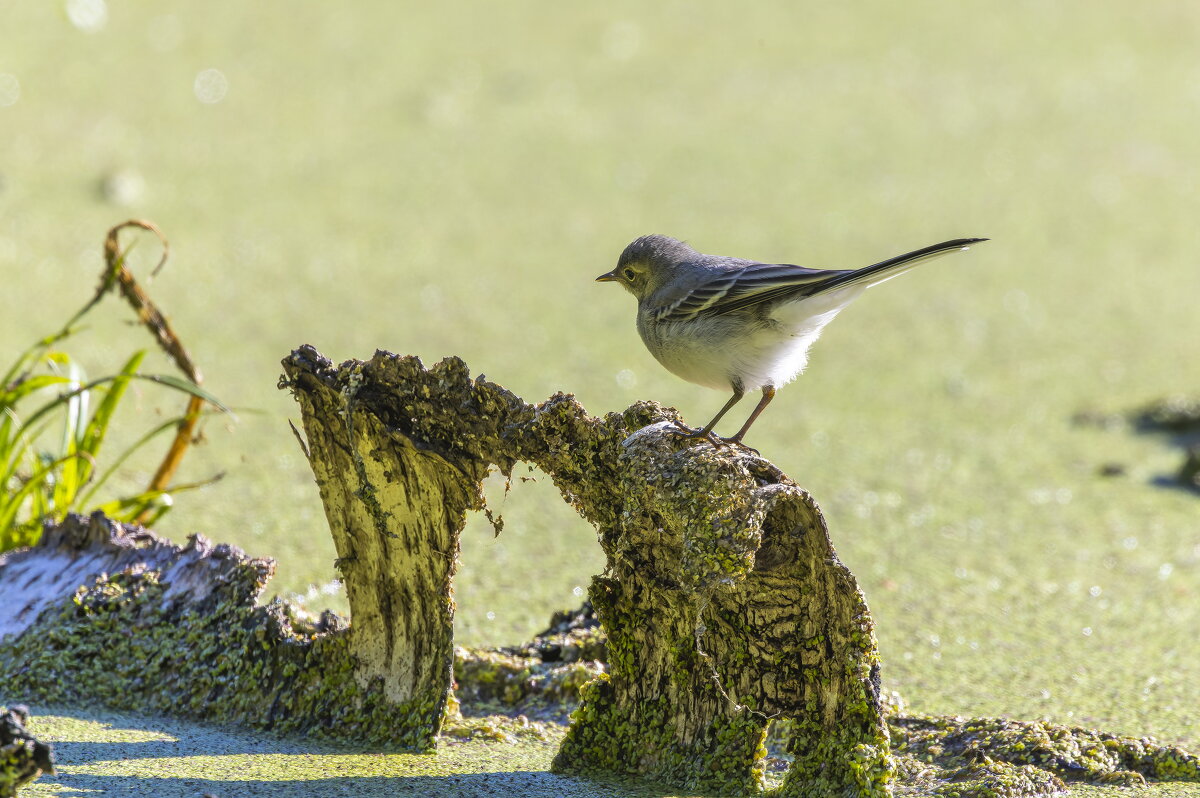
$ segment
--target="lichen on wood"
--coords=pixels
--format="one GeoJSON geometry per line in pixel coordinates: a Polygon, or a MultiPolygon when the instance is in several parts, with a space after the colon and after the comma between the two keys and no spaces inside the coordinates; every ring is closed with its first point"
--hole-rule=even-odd
{"type": "Polygon", "coordinates": [[[100,706],[166,714],[341,741],[351,740],[419,750],[432,747],[428,717],[435,707],[390,700],[379,679],[362,684],[348,642],[349,631],[330,613],[313,622],[279,599],[260,606],[257,602],[274,568],[273,561],[248,558],[235,547],[193,536],[181,547],[137,526],[114,523],[98,512],[89,518],[70,514],[62,524],[47,526],[38,545],[0,555],[0,596],[19,608],[0,641],[0,672],[5,674],[4,693],[31,702],[100,706]]]}
{"type": "Polygon", "coordinates": [[[607,632],[608,673],[582,687],[582,702],[554,765],[561,772],[635,774],[697,790],[745,794],[761,791],[764,735],[772,718],[793,718],[792,768],[780,795],[888,795],[892,768],[879,694],[878,662],[869,612],[853,577],[837,558],[814,500],[767,461],[741,448],[718,448],[677,435],[674,412],[646,402],[600,419],[588,415],[572,396],[561,394],[533,407],[499,385],[470,376],[463,361],[451,357],[427,369],[417,359],[378,352],[369,362],[349,361],[336,367],[308,346],[285,358],[283,383],[300,401],[310,457],[338,549],[354,620],[351,648],[384,678],[394,694],[436,696],[440,674],[448,691],[452,617],[450,582],[466,511],[482,507],[481,481],[492,465],[508,475],[517,461],[533,463],[548,473],[567,501],[595,526],[608,563],[604,574],[593,579],[589,595],[607,632]],[[434,669],[422,676],[404,663],[419,636],[422,659],[434,669]]]}
{"type": "Polygon", "coordinates": [[[1080,727],[1063,726],[1043,721],[1021,721],[999,718],[967,718],[897,714],[889,718],[889,727],[903,781],[924,793],[949,798],[1027,798],[1031,796],[1064,794],[1072,782],[1127,787],[1146,786],[1147,780],[1200,782],[1200,757],[1178,747],[1163,745],[1151,738],[1133,738],[1080,727]]]}

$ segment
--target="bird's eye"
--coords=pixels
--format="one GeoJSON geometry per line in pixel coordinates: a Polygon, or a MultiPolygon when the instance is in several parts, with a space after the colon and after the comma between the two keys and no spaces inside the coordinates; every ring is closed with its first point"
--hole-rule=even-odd
{"type": "Polygon", "coordinates": [[[628,281],[632,281],[635,275],[635,271],[630,267],[626,267],[622,272],[623,277],[628,281]]]}

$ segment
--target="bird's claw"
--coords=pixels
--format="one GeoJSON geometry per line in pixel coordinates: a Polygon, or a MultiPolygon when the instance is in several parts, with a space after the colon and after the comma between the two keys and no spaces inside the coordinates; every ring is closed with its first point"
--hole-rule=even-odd
{"type": "Polygon", "coordinates": [[[725,439],[718,436],[710,430],[707,431],[701,428],[693,428],[688,426],[676,419],[673,422],[676,432],[680,433],[682,437],[691,438],[702,438],[715,446],[720,446],[726,443],[725,439]]]}
{"type": "Polygon", "coordinates": [[[697,428],[693,428],[685,424],[677,418],[671,421],[675,429],[668,428],[669,431],[679,434],[683,437],[700,437],[703,430],[697,428]]]}
{"type": "Polygon", "coordinates": [[[760,455],[758,450],[745,444],[739,439],[735,437],[725,438],[710,430],[706,431],[701,428],[692,428],[675,419],[673,423],[683,437],[694,438],[702,438],[712,445],[717,448],[736,445],[741,447],[756,455],[760,455]]]}

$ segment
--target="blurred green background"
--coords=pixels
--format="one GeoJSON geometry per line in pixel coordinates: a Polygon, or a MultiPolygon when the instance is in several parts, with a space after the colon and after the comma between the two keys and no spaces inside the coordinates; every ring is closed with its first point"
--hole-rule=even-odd
{"type": "MultiPolygon", "coordinates": [[[[656,231],[687,239],[701,251],[817,266],[854,267],[948,238],[981,235],[994,240],[872,290],[826,331],[800,381],[782,391],[749,438],[821,502],[841,557],[859,577],[877,621],[887,683],[919,711],[1051,718],[1200,745],[1200,498],[1163,485],[1181,459],[1172,441],[1121,427],[1072,424],[1077,411],[1120,412],[1167,393],[1194,391],[1200,281],[1196,191],[1200,157],[1200,5],[1193,3],[985,2],[499,4],[72,2],[0,4],[0,358],[7,360],[86,301],[97,282],[104,231],[130,216],[151,218],[170,236],[174,258],[147,290],[169,315],[218,396],[240,410],[237,425],[215,418],[178,479],[228,472],[223,482],[179,498],[159,529],[177,540],[194,531],[280,561],[274,589],[315,607],[345,608],[316,486],[286,423],[299,412],[276,384],[283,355],[307,342],[337,361],[385,349],[434,361],[451,353],[532,402],[569,390],[597,415],[647,397],[678,406],[692,423],[703,423],[727,397],[680,381],[655,364],[635,335],[631,297],[593,281],[635,236],[656,231]],[[1105,463],[1121,464],[1123,476],[1100,476],[1105,463]]],[[[498,540],[482,518],[466,529],[456,594],[462,643],[513,643],[542,628],[550,611],[575,604],[603,560],[593,534],[544,480],[488,487],[508,526],[498,540]]],[[[71,348],[95,374],[115,370],[122,353],[151,343],[112,299],[71,348]]],[[[127,409],[130,421],[183,406],[143,387],[127,409]]],[[[158,255],[149,239],[135,250],[141,276],[158,255]]]]}

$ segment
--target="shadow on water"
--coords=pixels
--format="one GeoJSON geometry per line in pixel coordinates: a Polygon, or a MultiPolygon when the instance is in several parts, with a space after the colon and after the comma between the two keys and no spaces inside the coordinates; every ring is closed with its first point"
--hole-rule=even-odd
{"type": "MultiPolygon", "coordinates": [[[[1178,466],[1174,472],[1153,474],[1147,481],[1153,486],[1200,496],[1200,397],[1175,396],[1160,399],[1121,413],[1086,410],[1076,413],[1071,420],[1077,425],[1113,431],[1131,431],[1139,435],[1152,436],[1181,452],[1182,456],[1178,466]]],[[[1127,463],[1112,461],[1098,465],[1098,472],[1105,476],[1120,476],[1128,473],[1127,463]]]]}
{"type": "Polygon", "coordinates": [[[158,798],[213,796],[217,798],[239,798],[243,796],[270,796],[274,798],[320,796],[437,796],[441,798],[477,798],[504,796],[520,796],[524,798],[629,798],[633,796],[664,796],[668,793],[637,791],[633,788],[562,777],[539,771],[514,771],[497,773],[436,776],[343,776],[293,781],[283,780],[219,780],[183,777],[131,777],[64,774],[54,778],[62,788],[50,793],[61,798],[91,798],[99,794],[109,798],[129,798],[151,796],[158,798]]]}
{"type": "MultiPolygon", "coordinates": [[[[662,798],[680,794],[667,788],[616,781],[597,781],[556,775],[530,766],[528,750],[496,742],[471,748],[448,745],[436,754],[381,753],[376,750],[277,737],[169,718],[150,718],[105,711],[32,707],[32,731],[53,745],[59,772],[30,784],[21,795],[63,798],[129,798],[147,796],[162,798],[238,797],[288,798],[306,796],[444,796],[451,798],[518,796],[533,798],[662,798]],[[499,772],[448,772],[498,767],[499,772]],[[502,770],[510,756],[514,769],[502,770]]],[[[534,755],[548,763],[554,746],[545,745],[534,755]]]]}
{"type": "Polygon", "coordinates": [[[1135,430],[1142,434],[1151,434],[1164,438],[1169,445],[1180,450],[1183,456],[1180,466],[1175,473],[1157,475],[1151,479],[1151,483],[1160,487],[1185,491],[1200,496],[1200,399],[1187,397],[1172,397],[1149,404],[1131,414],[1135,430]]]}

